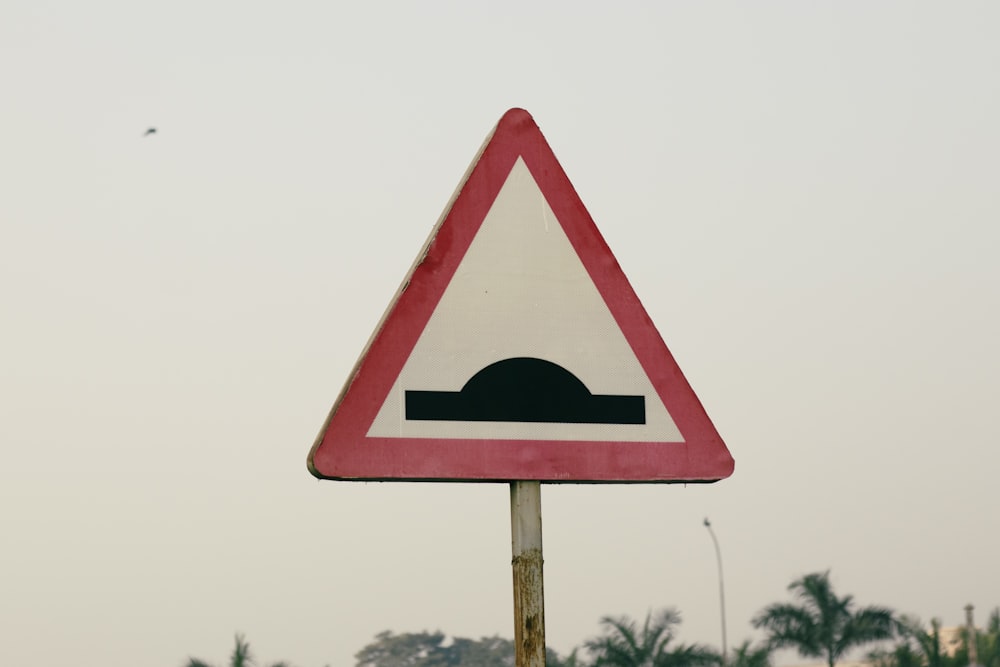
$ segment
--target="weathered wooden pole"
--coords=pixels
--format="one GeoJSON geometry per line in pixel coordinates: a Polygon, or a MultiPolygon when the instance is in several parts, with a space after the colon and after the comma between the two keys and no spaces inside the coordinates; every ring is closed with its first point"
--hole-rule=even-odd
{"type": "Polygon", "coordinates": [[[545,652],[542,537],[540,490],[541,484],[537,481],[515,481],[510,484],[511,496],[512,557],[514,604],[516,667],[545,667],[545,652]]]}

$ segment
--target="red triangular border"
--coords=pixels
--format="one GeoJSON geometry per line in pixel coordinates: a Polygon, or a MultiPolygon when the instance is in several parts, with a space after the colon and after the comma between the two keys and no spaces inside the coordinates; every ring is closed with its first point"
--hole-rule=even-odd
{"type": "Polygon", "coordinates": [[[362,355],[309,454],[308,467],[317,478],[353,480],[418,480],[590,482],[713,482],[729,476],[735,467],[732,457],[670,353],[534,120],[523,109],[512,109],[505,113],[477,157],[362,355]],[[653,385],[685,439],[682,443],[444,439],[365,437],[369,429],[518,157],[523,159],[653,385]]]}

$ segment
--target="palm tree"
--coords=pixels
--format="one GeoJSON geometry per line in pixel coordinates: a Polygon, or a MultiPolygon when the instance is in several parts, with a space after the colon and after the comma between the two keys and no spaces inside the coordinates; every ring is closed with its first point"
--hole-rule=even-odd
{"type": "Polygon", "coordinates": [[[746,640],[741,644],[733,649],[726,663],[726,667],[770,667],[770,663],[771,649],[766,643],[758,646],[753,646],[750,640],[746,640]]]}
{"type": "Polygon", "coordinates": [[[942,650],[940,634],[940,622],[938,618],[931,619],[930,630],[925,629],[923,623],[915,617],[901,614],[896,621],[896,631],[901,640],[895,647],[878,649],[869,654],[869,660],[877,667],[959,667],[957,663],[942,650]]]}
{"type": "Polygon", "coordinates": [[[654,614],[650,611],[640,629],[634,620],[627,617],[603,617],[600,624],[604,627],[604,634],[585,642],[584,646],[594,658],[593,667],[700,667],[719,664],[720,656],[709,648],[696,645],[679,645],[673,648],[667,647],[675,636],[675,628],[681,621],[680,613],[669,607],[654,614]]]}
{"type": "Polygon", "coordinates": [[[925,630],[922,623],[914,617],[904,615],[899,617],[897,624],[897,630],[899,634],[915,647],[915,651],[922,659],[922,663],[928,667],[945,667],[947,656],[942,650],[940,638],[940,630],[941,624],[939,619],[935,618],[931,619],[931,628],[929,632],[925,630]]]}
{"type": "Polygon", "coordinates": [[[756,615],[752,622],[754,627],[766,630],[768,645],[773,649],[788,647],[795,648],[802,657],[825,657],[829,667],[834,667],[836,661],[852,648],[893,637],[895,629],[894,613],[886,607],[870,606],[854,611],[853,596],[838,597],[833,591],[828,572],[808,574],[792,582],[788,588],[800,603],[776,603],[768,606],[756,615]]]}
{"type": "Polygon", "coordinates": [[[995,608],[990,614],[986,630],[979,638],[981,643],[978,648],[979,661],[986,667],[1000,667],[1000,608],[995,608]]]}
{"type": "MultiPolygon", "coordinates": [[[[241,634],[235,635],[235,646],[232,654],[230,658],[229,667],[253,667],[253,660],[250,654],[249,648],[249,644],[241,634]]],[[[195,658],[190,658],[184,667],[211,667],[210,664],[195,658]]],[[[283,662],[272,663],[271,667],[289,667],[287,663],[283,662]]]]}
{"type": "Polygon", "coordinates": [[[867,657],[869,663],[875,667],[926,667],[923,657],[909,643],[901,643],[890,649],[877,649],[869,653],[867,657]]]}

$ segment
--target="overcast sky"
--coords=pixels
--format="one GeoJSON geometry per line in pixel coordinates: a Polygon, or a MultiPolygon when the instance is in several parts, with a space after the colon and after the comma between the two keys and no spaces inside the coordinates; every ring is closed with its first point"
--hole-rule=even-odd
{"type": "Polygon", "coordinates": [[[513,636],[508,486],[501,484],[365,484],[315,480],[306,470],[306,454],[358,355],[484,138],[508,107],[530,110],[736,460],[734,476],[715,485],[545,486],[542,490],[548,642],[562,653],[598,632],[599,617],[674,605],[683,613],[680,641],[720,644],[718,584],[714,548],[701,520],[710,516],[723,550],[730,646],[756,636],[748,620],[800,574],[829,569],[838,591],[953,626],[972,602],[981,621],[1000,601],[995,475],[1000,461],[1000,308],[1000,6],[990,2],[540,3],[168,2],[6,0],[0,11],[0,664],[180,665],[189,654],[222,664],[239,630],[261,658],[312,666],[352,667],[354,653],[382,630],[513,636]]]}

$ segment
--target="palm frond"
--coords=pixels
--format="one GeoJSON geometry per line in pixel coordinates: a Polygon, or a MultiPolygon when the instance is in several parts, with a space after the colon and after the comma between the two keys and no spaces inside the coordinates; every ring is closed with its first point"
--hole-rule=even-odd
{"type": "Polygon", "coordinates": [[[746,640],[731,651],[731,657],[727,657],[727,665],[730,667],[770,667],[771,650],[766,642],[755,647],[750,640],[746,640]]]}
{"type": "Polygon", "coordinates": [[[822,637],[817,621],[809,609],[787,603],[775,603],[766,607],[752,619],[752,625],[756,628],[765,630],[768,634],[767,645],[770,650],[791,647],[796,648],[805,657],[821,657],[823,653],[822,637]]]}
{"type": "Polygon", "coordinates": [[[584,646],[592,656],[594,667],[647,667],[652,664],[657,664],[661,657],[670,655],[669,645],[674,637],[674,627],[680,623],[680,614],[672,607],[655,612],[649,611],[640,628],[636,621],[626,616],[617,617],[607,616],[600,619],[604,632],[599,636],[585,642],[584,646]]]}
{"type": "Polygon", "coordinates": [[[667,652],[656,656],[653,662],[653,667],[707,667],[711,665],[718,665],[722,662],[720,654],[707,646],[694,645],[680,645],[667,652]]]}
{"type": "Polygon", "coordinates": [[[252,667],[252,659],[250,655],[249,644],[245,639],[245,635],[237,634],[235,638],[235,646],[230,661],[230,667],[252,667]]]}
{"type": "Polygon", "coordinates": [[[852,648],[869,643],[892,638],[896,633],[897,624],[892,610],[882,607],[870,606],[848,615],[839,628],[839,635],[833,643],[833,658],[839,658],[852,648]]]}

